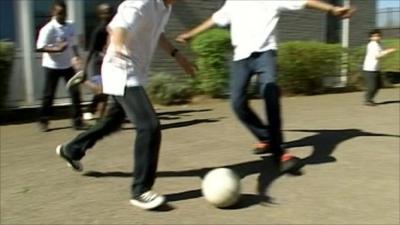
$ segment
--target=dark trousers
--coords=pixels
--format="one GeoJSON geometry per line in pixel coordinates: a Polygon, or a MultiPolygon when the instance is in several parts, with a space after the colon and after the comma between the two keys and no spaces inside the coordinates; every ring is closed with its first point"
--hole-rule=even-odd
{"type": "MultiPolygon", "coordinates": [[[[44,68],[45,74],[45,84],[43,92],[42,107],[41,109],[40,122],[47,123],[52,113],[52,106],[54,99],[55,94],[59,79],[63,77],[66,83],[75,73],[73,67],[66,69],[56,69],[44,68]]],[[[80,92],[78,88],[68,90],[72,100],[73,110],[73,121],[74,125],[78,125],[81,121],[81,109],[80,105],[81,101],[80,96],[80,92]]]]}
{"type": "Polygon", "coordinates": [[[259,141],[269,141],[273,152],[276,158],[279,159],[283,152],[281,145],[283,140],[281,128],[281,118],[280,95],[280,91],[276,83],[276,78],[277,74],[276,69],[277,60],[276,51],[270,51],[253,53],[252,55],[245,59],[238,61],[234,61],[231,68],[231,74],[230,79],[232,108],[239,119],[259,141]],[[247,89],[252,76],[256,74],[259,76],[258,79],[260,83],[260,94],[264,100],[266,109],[265,109],[268,126],[263,122],[249,106],[248,101],[247,89]]]}
{"type": "Polygon", "coordinates": [[[147,96],[143,87],[127,87],[124,96],[112,96],[113,102],[106,115],[95,125],[88,130],[80,134],[65,146],[66,154],[75,160],[79,160],[84,157],[86,151],[95,145],[97,141],[119,129],[126,115],[130,121],[136,125],[137,134],[133,148],[134,158],[134,179],[131,190],[133,196],[137,196],[151,189],[155,181],[157,167],[161,140],[161,133],[160,124],[152,105],[147,96]]]}
{"type": "Polygon", "coordinates": [[[366,89],[364,97],[364,101],[367,102],[372,102],[378,91],[381,88],[382,84],[380,73],[377,71],[363,71],[363,76],[365,81],[366,87],[366,89]]]}

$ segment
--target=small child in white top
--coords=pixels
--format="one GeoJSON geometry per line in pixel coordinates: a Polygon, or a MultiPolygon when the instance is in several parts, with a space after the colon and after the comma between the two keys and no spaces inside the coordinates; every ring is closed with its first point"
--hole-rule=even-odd
{"type": "Polygon", "coordinates": [[[366,54],[363,65],[363,74],[366,85],[366,91],[364,97],[364,105],[370,106],[374,106],[376,105],[373,99],[378,91],[381,85],[381,80],[379,71],[380,69],[379,64],[379,60],[383,57],[391,53],[396,51],[398,49],[391,48],[384,50],[381,45],[380,41],[382,37],[380,30],[377,29],[370,31],[369,36],[370,41],[367,46],[366,54]]]}

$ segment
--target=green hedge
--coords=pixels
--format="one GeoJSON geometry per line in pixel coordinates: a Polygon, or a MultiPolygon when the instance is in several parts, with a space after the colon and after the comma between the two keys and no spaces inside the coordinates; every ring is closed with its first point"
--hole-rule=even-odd
{"type": "Polygon", "coordinates": [[[395,52],[390,54],[383,58],[382,57],[381,66],[381,70],[383,71],[387,71],[400,72],[400,49],[399,51],[400,45],[400,39],[388,39],[382,41],[382,46],[383,44],[384,49],[391,48],[395,48],[399,49],[395,52]]]}
{"type": "Polygon", "coordinates": [[[218,97],[223,96],[226,91],[228,82],[227,54],[231,48],[229,31],[217,28],[216,29],[212,29],[197,36],[191,43],[192,50],[196,53],[197,57],[195,62],[198,69],[197,77],[194,84],[196,89],[199,93],[209,95],[213,97],[218,97]]]}
{"type": "Polygon", "coordinates": [[[151,77],[147,86],[146,85],[146,90],[149,96],[153,102],[164,105],[180,104],[189,102],[194,93],[191,81],[189,80],[180,79],[174,75],[163,73],[158,73],[151,77]]]}
{"type": "Polygon", "coordinates": [[[12,64],[14,53],[14,44],[10,42],[2,41],[0,41],[0,94],[0,110],[4,107],[8,89],[9,84],[10,74],[12,64]]]}
{"type": "Polygon", "coordinates": [[[314,94],[323,93],[325,89],[323,82],[324,77],[336,76],[340,74],[341,61],[343,52],[341,46],[334,44],[328,44],[317,42],[312,42],[297,41],[293,42],[288,42],[280,44],[278,52],[278,81],[285,94],[314,94]]]}

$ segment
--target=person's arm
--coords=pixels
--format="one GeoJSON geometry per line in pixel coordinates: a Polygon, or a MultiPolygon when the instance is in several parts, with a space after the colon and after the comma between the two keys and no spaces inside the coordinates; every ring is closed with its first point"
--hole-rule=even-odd
{"type": "Polygon", "coordinates": [[[45,27],[40,30],[38,38],[36,45],[36,51],[38,52],[55,53],[59,53],[64,51],[68,46],[68,42],[64,40],[61,41],[57,43],[49,43],[49,38],[51,31],[51,29],[48,29],[45,27]]]}
{"type": "Polygon", "coordinates": [[[174,57],[177,63],[183,68],[186,73],[192,76],[196,75],[195,74],[195,68],[187,59],[184,55],[180,53],[178,49],[174,47],[164,34],[163,32],[160,36],[159,42],[159,46],[168,54],[172,57],[174,57]]]}
{"type": "Polygon", "coordinates": [[[390,48],[388,49],[387,49],[380,51],[378,55],[377,54],[376,58],[379,59],[386,56],[387,55],[396,51],[398,50],[395,48],[390,48]]]}
{"type": "Polygon", "coordinates": [[[178,42],[183,43],[185,43],[193,37],[209,29],[215,25],[215,24],[211,17],[196,27],[192,29],[177,36],[175,40],[178,42]]]}
{"type": "Polygon", "coordinates": [[[351,7],[348,7],[336,6],[317,0],[307,0],[305,7],[307,8],[314,9],[326,12],[331,14],[331,15],[339,17],[343,19],[350,18],[355,11],[355,9],[351,7]]]}
{"type": "Polygon", "coordinates": [[[99,37],[101,28],[97,28],[94,32],[91,38],[88,51],[88,55],[87,55],[83,69],[85,77],[87,76],[87,72],[89,65],[90,61],[92,58],[95,52],[96,41],[98,40],[98,35],[99,37]]]}

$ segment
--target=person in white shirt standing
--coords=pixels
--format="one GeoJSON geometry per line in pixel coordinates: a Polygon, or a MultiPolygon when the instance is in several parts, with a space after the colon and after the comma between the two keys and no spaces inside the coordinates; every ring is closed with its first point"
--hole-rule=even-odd
{"type": "Polygon", "coordinates": [[[105,117],[88,130],[79,135],[68,143],[57,146],[57,153],[64,160],[76,171],[82,171],[83,167],[80,161],[84,156],[86,151],[93,146],[99,140],[117,130],[126,117],[135,124],[137,133],[134,145],[134,155],[133,182],[131,188],[131,204],[143,209],[153,209],[165,203],[165,197],[151,190],[155,181],[161,138],[161,131],[160,124],[155,111],[143,87],[146,83],[151,59],[158,44],[183,67],[187,74],[194,75],[194,68],[180,52],[168,41],[163,33],[171,12],[172,0],[126,0],[120,4],[116,14],[108,26],[110,34],[110,42],[104,58],[102,68],[103,92],[110,95],[114,101],[105,117]]]}
{"type": "Polygon", "coordinates": [[[340,7],[331,5],[320,1],[312,0],[293,0],[289,1],[279,0],[257,1],[259,0],[227,0],[222,7],[203,23],[189,31],[180,35],[175,39],[179,42],[184,43],[196,35],[216,25],[221,26],[225,26],[230,25],[231,41],[234,48],[234,52],[230,78],[231,97],[232,107],[239,119],[259,141],[255,149],[253,150],[255,154],[272,153],[279,166],[282,173],[286,172],[297,173],[304,164],[302,160],[287,153],[282,146],[283,139],[282,134],[280,98],[280,92],[276,82],[277,73],[276,68],[277,52],[276,27],[280,17],[280,13],[285,10],[298,10],[306,7],[328,12],[333,15],[345,18],[349,18],[355,9],[348,7],[340,7]],[[266,104],[266,117],[268,122],[268,126],[258,117],[248,104],[248,99],[246,94],[250,79],[253,74],[258,74],[260,83],[260,92],[266,104]]]}
{"type": "Polygon", "coordinates": [[[369,42],[367,46],[365,59],[363,65],[363,74],[366,85],[366,89],[364,97],[364,105],[369,106],[375,106],[376,104],[373,100],[381,86],[381,79],[379,69],[380,71],[379,64],[379,60],[383,57],[391,53],[396,51],[398,49],[392,48],[384,50],[381,45],[380,40],[382,39],[381,30],[376,29],[369,32],[369,42]]]}
{"type": "MultiPolygon", "coordinates": [[[[72,23],[66,21],[67,13],[67,9],[65,3],[62,1],[55,1],[51,9],[52,19],[43,27],[40,30],[36,46],[36,52],[43,52],[42,65],[45,72],[45,83],[42,102],[42,106],[39,124],[41,131],[45,132],[49,130],[48,125],[51,114],[53,101],[59,78],[64,78],[66,83],[75,73],[73,66],[75,64],[80,64],[80,59],[76,42],[76,37],[74,27],[72,23]]],[[[75,129],[79,129],[83,128],[82,118],[80,104],[80,90],[76,88],[69,90],[73,105],[73,120],[72,124],[75,129]]]]}

